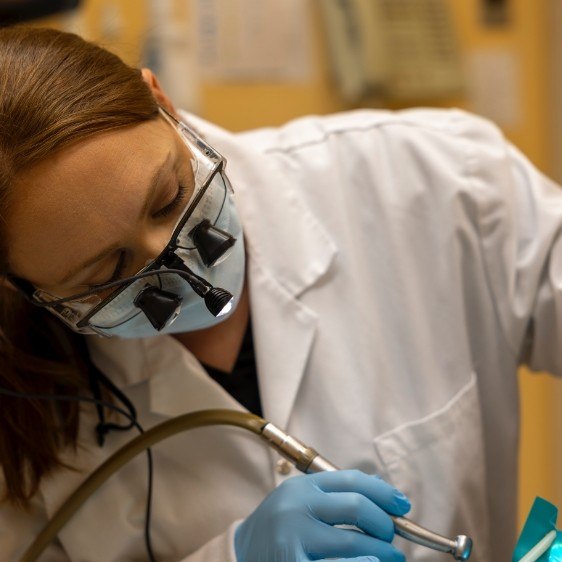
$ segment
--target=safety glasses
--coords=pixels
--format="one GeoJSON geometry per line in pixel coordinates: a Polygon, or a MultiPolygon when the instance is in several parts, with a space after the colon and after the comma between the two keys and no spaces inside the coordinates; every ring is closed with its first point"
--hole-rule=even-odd
{"type": "MultiPolygon", "coordinates": [[[[191,153],[195,189],[172,233],[170,240],[155,259],[133,276],[101,285],[93,289],[67,297],[61,298],[35,287],[24,279],[9,275],[10,281],[34,304],[48,309],[76,331],[83,333],[98,333],[96,326],[104,326],[104,312],[111,302],[113,311],[122,302],[134,302],[147,287],[164,288],[163,279],[167,273],[180,270],[173,269],[182,253],[196,252],[206,267],[212,267],[224,259],[234,243],[234,238],[216,226],[216,222],[232,189],[223,171],[226,163],[225,159],[184,123],[176,119],[164,109],[160,108],[161,115],[173,126],[191,153]]],[[[183,276],[197,293],[204,297],[207,290],[204,280],[190,273],[183,272],[183,276]]],[[[125,323],[134,315],[142,313],[138,306],[128,307],[120,320],[125,323]]]]}

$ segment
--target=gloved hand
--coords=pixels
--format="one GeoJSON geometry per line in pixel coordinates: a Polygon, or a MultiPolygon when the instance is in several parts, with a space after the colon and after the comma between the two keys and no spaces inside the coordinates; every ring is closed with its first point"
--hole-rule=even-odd
{"type": "Polygon", "coordinates": [[[388,514],[403,515],[409,511],[410,503],[406,497],[377,476],[371,476],[357,470],[343,470],[299,476],[287,480],[269,494],[250,516],[240,524],[235,535],[235,549],[238,562],[303,562],[313,560],[332,559],[361,562],[404,562],[405,556],[390,544],[394,535],[394,525],[388,514]],[[353,525],[364,532],[334,527],[341,524],[353,525]]]}

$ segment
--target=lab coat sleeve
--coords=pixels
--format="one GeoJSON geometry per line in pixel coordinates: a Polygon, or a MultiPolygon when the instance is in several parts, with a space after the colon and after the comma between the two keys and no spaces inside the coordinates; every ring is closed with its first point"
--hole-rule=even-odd
{"type": "Polygon", "coordinates": [[[472,185],[478,205],[480,239],[488,276],[489,288],[492,293],[498,317],[508,344],[521,362],[525,362],[534,370],[548,371],[554,374],[562,375],[562,191],[560,186],[546,177],[517,149],[505,140],[497,128],[482,119],[468,118],[462,126],[461,134],[467,145],[466,178],[472,185]]]}
{"type": "MultiPolygon", "coordinates": [[[[516,190],[521,191],[519,198],[524,208],[521,212],[527,221],[519,246],[518,265],[514,274],[517,279],[518,270],[525,271],[528,259],[531,263],[528,268],[529,284],[534,288],[530,320],[528,324],[526,336],[527,354],[524,358],[533,370],[548,371],[557,375],[562,375],[562,188],[541,174],[515,149],[511,146],[510,153],[515,176],[516,190]]],[[[526,290],[524,282],[520,291],[526,290]]]]}

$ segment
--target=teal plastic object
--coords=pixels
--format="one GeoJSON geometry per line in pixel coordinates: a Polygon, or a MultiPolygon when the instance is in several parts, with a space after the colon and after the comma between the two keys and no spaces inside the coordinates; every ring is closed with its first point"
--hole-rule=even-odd
{"type": "Polygon", "coordinates": [[[558,513],[558,508],[543,498],[537,497],[534,502],[514,551],[512,562],[562,562],[562,532],[557,530],[556,525],[558,513]]]}

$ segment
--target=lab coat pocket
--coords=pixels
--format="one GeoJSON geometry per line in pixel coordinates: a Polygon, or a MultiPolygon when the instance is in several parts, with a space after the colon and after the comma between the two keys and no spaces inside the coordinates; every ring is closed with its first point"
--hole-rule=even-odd
{"type": "MultiPolygon", "coordinates": [[[[475,545],[470,562],[484,562],[489,560],[489,535],[484,445],[476,377],[473,372],[469,381],[442,406],[423,418],[406,423],[375,438],[374,443],[376,453],[385,478],[409,497],[413,507],[407,517],[433,531],[449,537],[464,534],[471,536],[475,545]]],[[[395,538],[395,545],[406,553],[407,560],[417,562],[436,561],[435,551],[411,543],[400,538],[395,538]]]]}

